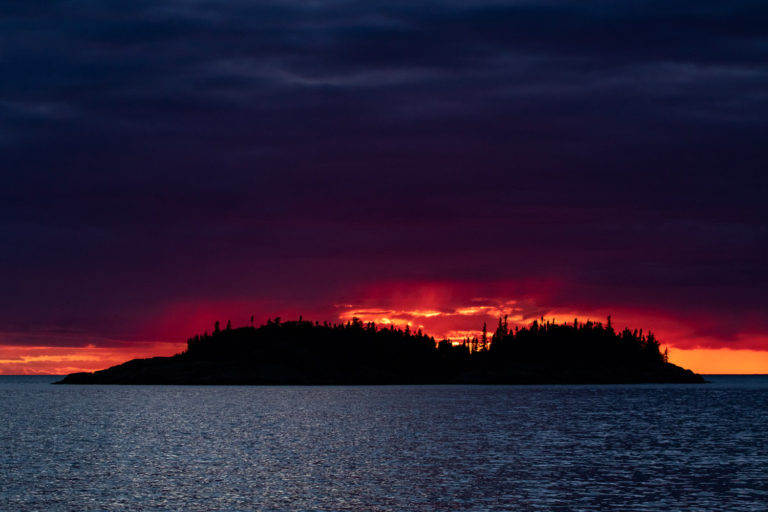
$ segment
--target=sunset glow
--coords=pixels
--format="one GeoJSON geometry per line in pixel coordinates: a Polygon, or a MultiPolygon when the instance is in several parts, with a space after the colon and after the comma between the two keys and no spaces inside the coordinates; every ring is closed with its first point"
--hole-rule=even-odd
{"type": "Polygon", "coordinates": [[[531,296],[514,298],[493,295],[473,296],[471,289],[449,284],[404,284],[364,291],[353,301],[340,303],[327,310],[299,310],[273,306],[274,314],[264,314],[265,304],[246,301],[181,302],[149,317],[149,321],[133,334],[137,339],[129,341],[101,340],[93,336],[86,337],[87,343],[78,346],[78,334],[30,333],[8,333],[2,336],[4,343],[0,344],[0,374],[59,374],[102,369],[135,358],[171,355],[185,349],[186,338],[212,330],[217,320],[224,326],[230,320],[234,326],[249,325],[252,315],[256,326],[280,315],[284,320],[297,319],[301,314],[305,319],[346,323],[355,318],[384,327],[409,328],[414,331],[419,330],[436,338],[460,342],[467,338],[480,337],[484,322],[490,337],[496,328],[500,317],[506,315],[510,328],[527,326],[534,320],[571,324],[576,318],[581,323],[589,321],[606,323],[609,314],[615,329],[642,329],[653,332],[669,350],[670,361],[700,373],[768,373],[768,351],[754,349],[768,344],[764,336],[746,333],[736,334],[725,347],[723,340],[697,332],[700,322],[691,324],[672,316],[649,311],[595,309],[583,310],[541,307],[531,296]],[[45,340],[54,340],[63,346],[47,345],[45,340]],[[141,341],[142,338],[164,341],[141,341]]]}
{"type": "Polygon", "coordinates": [[[669,346],[669,358],[671,362],[701,374],[768,374],[768,351],[717,349],[681,349],[669,346]]]}
{"type": "Polygon", "coordinates": [[[406,326],[452,340],[494,327],[502,314],[515,326],[543,317],[559,323],[590,320],[652,331],[668,346],[687,351],[708,350],[691,364],[714,369],[705,359],[747,357],[722,367],[754,369],[768,348],[768,210],[766,62],[760,2],[708,4],[541,2],[332,3],[300,2],[131,4],[131,8],[90,0],[70,3],[15,2],[6,37],[0,111],[1,346],[7,347],[0,373],[100,367],[130,354],[152,355],[153,340],[177,346],[219,322],[245,326],[272,318],[347,321],[354,317],[384,325],[406,326]],[[97,34],[72,28],[92,25],[97,34]]]}
{"type": "Polygon", "coordinates": [[[701,320],[689,323],[682,319],[652,311],[616,309],[582,309],[548,308],[538,304],[538,299],[527,294],[515,298],[490,293],[477,297],[472,288],[448,283],[401,283],[393,286],[377,287],[358,292],[354,300],[339,303],[327,309],[307,308],[303,311],[279,305],[240,300],[181,302],[148,316],[148,321],[133,331],[134,340],[101,339],[76,333],[58,334],[52,332],[30,333],[6,333],[0,337],[0,374],[59,374],[102,369],[135,358],[171,355],[183,350],[187,338],[213,329],[216,320],[224,327],[229,320],[235,326],[249,325],[252,315],[256,326],[262,324],[270,317],[282,316],[283,320],[304,319],[347,323],[356,317],[365,323],[373,322],[382,327],[409,328],[414,331],[421,330],[439,340],[448,339],[457,343],[467,338],[480,337],[484,322],[491,337],[501,317],[506,315],[510,328],[527,326],[534,320],[571,324],[574,320],[606,323],[609,314],[615,329],[642,329],[653,332],[669,350],[670,361],[700,373],[768,373],[768,352],[755,349],[768,345],[768,340],[759,334],[737,333],[727,341],[699,331],[701,320]],[[86,343],[78,344],[78,339],[84,339],[86,343]],[[154,342],[141,339],[163,340],[154,342]]]}
{"type": "Polygon", "coordinates": [[[100,348],[91,346],[85,347],[55,347],[37,346],[23,347],[0,345],[0,375],[29,375],[40,374],[61,375],[83,371],[94,371],[125,362],[131,359],[174,355],[185,348],[186,343],[174,343],[159,342],[155,343],[141,343],[125,347],[116,347],[100,348]]]}
{"type": "MultiPolygon", "coordinates": [[[[489,337],[495,329],[500,315],[506,315],[511,328],[528,326],[532,320],[541,320],[558,323],[572,323],[576,318],[580,322],[592,321],[606,323],[609,312],[592,312],[588,313],[576,311],[564,312],[539,311],[535,316],[533,311],[527,311],[514,300],[475,299],[494,302],[494,305],[463,306],[450,309],[418,309],[357,308],[348,304],[343,307],[348,309],[338,316],[344,322],[356,317],[365,322],[374,322],[380,325],[393,325],[404,329],[405,325],[417,326],[437,339],[448,339],[455,342],[481,336],[483,321],[487,324],[489,337]]],[[[697,345],[706,343],[716,345],[718,341],[697,337],[688,326],[667,317],[660,318],[648,313],[624,312],[618,316],[614,315],[612,321],[615,329],[620,330],[626,327],[654,332],[669,350],[669,361],[702,374],[745,374],[768,373],[768,351],[737,348],[748,343],[763,343],[763,339],[755,339],[742,336],[734,348],[713,348],[697,345]]]]}
{"type": "MultiPolygon", "coordinates": [[[[137,348],[53,347],[28,347],[0,346],[0,375],[21,375],[42,374],[61,375],[74,372],[100,370],[136,358],[141,358],[172,355],[186,349],[186,343],[156,343],[137,348]]],[[[717,349],[680,349],[668,345],[670,362],[703,374],[768,374],[768,351],[717,349]]],[[[458,343],[466,337],[480,337],[481,330],[462,330],[445,331],[438,339],[446,338],[458,343]]],[[[387,322],[379,322],[385,326],[387,322]]]]}
{"type": "Polygon", "coordinates": [[[708,1],[441,0],[23,1],[3,2],[0,18],[0,448],[0,512],[101,509],[160,510],[372,510],[395,512],[542,510],[740,512],[766,509],[768,491],[768,0],[708,1]]]}

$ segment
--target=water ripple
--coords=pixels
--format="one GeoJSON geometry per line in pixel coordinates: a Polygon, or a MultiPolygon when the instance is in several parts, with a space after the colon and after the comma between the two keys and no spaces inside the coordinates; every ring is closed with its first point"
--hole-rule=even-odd
{"type": "Polygon", "coordinates": [[[511,387],[497,386],[285,387],[135,387],[62,386],[0,380],[0,510],[95,511],[149,510],[380,511],[472,510],[483,511],[765,511],[768,494],[768,380],[761,385],[651,386],[609,386],[511,387]]]}

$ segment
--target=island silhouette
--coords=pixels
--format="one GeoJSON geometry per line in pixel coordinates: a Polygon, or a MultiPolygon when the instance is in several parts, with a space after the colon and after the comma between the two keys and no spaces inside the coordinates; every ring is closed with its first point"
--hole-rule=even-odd
{"type": "Polygon", "coordinates": [[[214,331],[189,338],[186,350],[174,356],[132,360],[100,371],[73,373],[57,383],[66,384],[261,384],[270,385],[293,384],[331,385],[372,384],[556,384],[591,383],[705,383],[700,375],[670,363],[653,333],[627,329],[615,331],[608,316],[608,323],[575,320],[568,324],[534,320],[528,327],[509,329],[506,317],[500,317],[495,330],[489,337],[485,323],[480,336],[457,343],[447,340],[438,341],[422,332],[390,325],[381,327],[372,322],[364,323],[356,318],[346,323],[309,322],[300,317],[298,321],[281,322],[280,318],[270,319],[260,327],[248,326],[233,329],[229,322],[224,330],[217,321],[214,331]]]}

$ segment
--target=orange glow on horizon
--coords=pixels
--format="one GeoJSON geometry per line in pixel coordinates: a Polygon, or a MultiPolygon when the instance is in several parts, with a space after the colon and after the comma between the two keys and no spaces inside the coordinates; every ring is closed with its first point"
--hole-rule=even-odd
{"type": "MultiPolygon", "coordinates": [[[[436,309],[419,309],[356,308],[353,304],[344,304],[345,310],[338,315],[345,322],[357,317],[364,322],[374,322],[378,325],[400,327],[418,324],[425,332],[438,340],[447,339],[455,343],[461,342],[466,338],[480,338],[482,332],[479,327],[486,321],[489,338],[495,331],[499,316],[507,314],[510,328],[527,326],[534,320],[540,320],[542,316],[545,322],[572,324],[575,318],[580,324],[589,321],[607,324],[608,312],[592,312],[588,314],[572,311],[550,311],[540,315],[526,316],[515,307],[516,301],[497,301],[497,305],[482,305],[462,307],[440,311],[436,309]]],[[[624,312],[611,318],[615,330],[645,326],[645,332],[653,332],[659,336],[664,347],[668,348],[670,362],[701,374],[768,374],[768,351],[745,349],[707,348],[679,348],[689,344],[690,334],[674,320],[646,314],[629,314],[624,312]],[[658,328],[647,329],[648,325],[658,328]]],[[[699,340],[703,343],[713,343],[717,340],[699,340]]]]}
{"type": "Polygon", "coordinates": [[[186,349],[186,344],[159,342],[154,342],[125,347],[74,347],[18,346],[0,345],[0,375],[61,375],[84,371],[90,372],[103,369],[137,358],[146,358],[158,356],[169,356],[186,349]]]}
{"type": "Polygon", "coordinates": [[[700,374],[768,374],[768,351],[719,349],[681,349],[669,346],[669,361],[700,374]]]}
{"type": "MultiPolygon", "coordinates": [[[[508,324],[511,329],[527,326],[534,320],[572,324],[575,317],[581,323],[591,320],[606,325],[608,314],[612,313],[612,324],[616,330],[640,328],[655,333],[663,346],[668,347],[670,362],[703,374],[768,374],[768,335],[737,333],[729,341],[702,336],[687,323],[672,315],[654,311],[550,309],[538,306],[535,300],[523,297],[518,300],[488,296],[465,298],[444,293],[416,293],[409,295],[400,290],[389,299],[380,294],[358,304],[348,303],[336,304],[332,313],[315,313],[320,319],[334,317],[344,323],[356,318],[365,323],[374,322],[381,327],[420,330],[438,340],[447,339],[458,344],[466,338],[481,337],[483,324],[487,324],[487,333],[490,338],[497,327],[500,316],[508,315],[508,324]]],[[[185,342],[120,341],[76,334],[83,346],[78,347],[50,345],[77,345],[69,342],[74,335],[57,339],[48,332],[35,333],[8,333],[0,337],[0,374],[62,374],[103,369],[136,358],[173,355],[186,349],[185,342]]],[[[189,336],[211,329],[215,320],[234,319],[233,326],[248,325],[249,311],[264,311],[259,305],[235,302],[209,304],[182,304],[171,307],[151,319],[141,333],[143,339],[159,339],[184,340],[189,336]]],[[[297,319],[300,314],[288,311],[285,320],[297,319]]],[[[259,325],[267,318],[260,318],[254,324],[259,325]]]]}
{"type": "MultiPolygon", "coordinates": [[[[160,342],[140,347],[119,348],[77,347],[32,347],[0,346],[0,375],[60,375],[83,371],[94,371],[125,362],[131,359],[172,355],[185,349],[185,344],[160,342]]],[[[768,374],[768,351],[719,349],[682,349],[668,346],[670,362],[701,374],[768,374]]],[[[446,339],[457,342],[469,337],[480,337],[480,331],[470,330],[446,332],[446,339]]]]}

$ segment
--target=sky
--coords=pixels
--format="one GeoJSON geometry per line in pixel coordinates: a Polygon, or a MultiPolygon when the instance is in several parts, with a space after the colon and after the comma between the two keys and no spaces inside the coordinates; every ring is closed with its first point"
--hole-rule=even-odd
{"type": "Polygon", "coordinates": [[[521,326],[540,316],[559,320],[590,319],[654,331],[669,349],[672,361],[705,373],[768,373],[768,6],[758,1],[590,1],[526,0],[354,1],[60,0],[0,2],[0,373],[60,373],[101,368],[132,358],[180,352],[187,338],[228,319],[236,326],[273,317],[342,321],[353,317],[412,325],[438,337],[462,337],[505,314],[521,326]]]}

